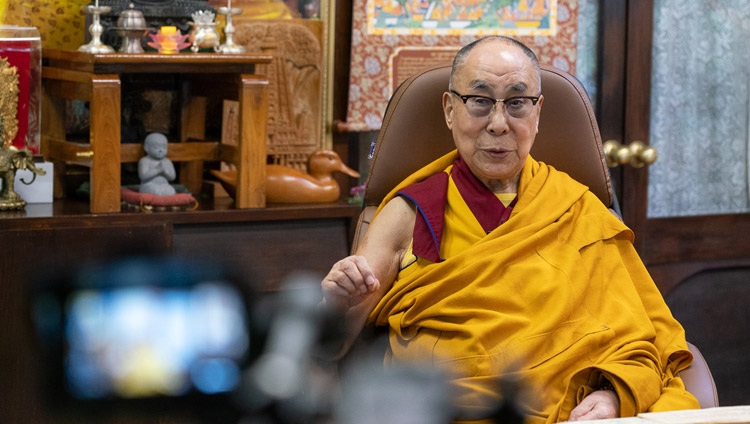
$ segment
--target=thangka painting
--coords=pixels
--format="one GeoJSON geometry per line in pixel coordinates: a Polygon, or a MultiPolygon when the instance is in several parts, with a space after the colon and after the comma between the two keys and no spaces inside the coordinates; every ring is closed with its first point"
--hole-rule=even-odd
{"type": "Polygon", "coordinates": [[[367,5],[368,34],[402,34],[409,35],[432,34],[467,34],[471,33],[515,35],[555,35],[557,0],[551,0],[430,0],[368,0],[367,5]]]}
{"type": "Polygon", "coordinates": [[[351,131],[371,131],[380,129],[385,108],[395,87],[406,78],[423,69],[451,63],[453,56],[460,47],[484,35],[504,35],[516,38],[534,50],[543,64],[552,65],[571,73],[575,73],[576,55],[576,36],[578,28],[578,0],[354,0],[350,80],[346,128],[351,131]]]}

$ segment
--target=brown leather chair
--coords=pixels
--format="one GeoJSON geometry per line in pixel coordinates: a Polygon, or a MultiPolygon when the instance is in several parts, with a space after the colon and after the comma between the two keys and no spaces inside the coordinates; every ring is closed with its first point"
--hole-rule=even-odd
{"type": "MultiPolygon", "coordinates": [[[[445,124],[441,98],[448,87],[450,65],[423,71],[409,78],[396,89],[386,109],[382,126],[372,153],[364,200],[364,208],[359,220],[352,247],[355,252],[360,237],[364,234],[377,207],[390,190],[406,177],[430,162],[455,148],[451,133],[445,124]]],[[[595,115],[584,88],[573,76],[556,68],[542,67],[542,91],[544,98],[538,134],[531,153],[534,158],[554,166],[586,185],[608,207],[618,210],[602,145],[601,137],[595,115]]],[[[715,384],[705,360],[694,345],[689,345],[695,359],[693,365],[681,373],[689,391],[698,397],[702,407],[718,406],[715,384]]]]}
{"type": "Polygon", "coordinates": [[[693,356],[693,362],[690,367],[680,373],[680,376],[689,392],[697,398],[702,408],[719,407],[719,401],[716,386],[712,374],[704,357],[696,346],[688,342],[688,346],[693,356]]]}

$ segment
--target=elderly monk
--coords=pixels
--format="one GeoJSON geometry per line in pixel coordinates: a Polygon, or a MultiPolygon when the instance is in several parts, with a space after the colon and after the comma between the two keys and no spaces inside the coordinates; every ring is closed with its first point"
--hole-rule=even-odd
{"type": "Polygon", "coordinates": [[[538,60],[532,50],[512,39],[494,36],[478,40],[462,48],[455,57],[449,86],[442,99],[446,123],[452,132],[457,149],[408,177],[385,198],[355,254],[336,263],[322,282],[325,305],[345,311],[350,345],[365,325],[388,326],[390,342],[386,363],[428,363],[450,376],[462,420],[483,419],[503,398],[497,380],[510,377],[530,393],[519,400],[529,423],[631,416],[644,411],[699,408],[697,400],[686,390],[678,374],[692,362],[682,327],[673,317],[632,245],[633,233],[585,187],[567,175],[529,156],[537,131],[543,101],[538,60]]]}

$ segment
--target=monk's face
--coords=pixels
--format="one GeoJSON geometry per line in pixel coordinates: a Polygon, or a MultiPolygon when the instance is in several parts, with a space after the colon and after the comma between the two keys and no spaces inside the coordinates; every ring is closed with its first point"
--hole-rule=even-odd
{"type": "Polygon", "coordinates": [[[537,134],[542,98],[528,109],[519,109],[518,102],[498,102],[491,108],[476,108],[487,103],[483,98],[473,104],[465,104],[459,96],[480,95],[492,99],[506,99],[518,96],[540,96],[540,86],[538,73],[531,60],[518,47],[499,41],[490,41],[478,45],[471,50],[453,78],[452,91],[443,94],[443,106],[447,124],[451,131],[458,151],[473,173],[488,187],[495,192],[517,192],[520,173],[537,134]]]}

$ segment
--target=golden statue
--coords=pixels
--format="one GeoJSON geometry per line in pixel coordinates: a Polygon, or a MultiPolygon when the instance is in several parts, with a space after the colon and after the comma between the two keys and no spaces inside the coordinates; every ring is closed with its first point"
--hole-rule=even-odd
{"type": "Polygon", "coordinates": [[[10,65],[7,59],[0,57],[0,142],[0,182],[3,186],[0,190],[0,211],[24,209],[26,203],[14,189],[16,171],[20,169],[27,169],[34,173],[31,182],[21,181],[28,185],[34,182],[37,175],[45,175],[45,171],[35,166],[32,153],[27,148],[19,149],[11,145],[18,131],[17,111],[19,98],[19,79],[16,67],[10,65]]]}
{"type": "Polygon", "coordinates": [[[17,116],[19,97],[19,80],[18,71],[15,66],[11,66],[7,59],[0,57],[0,138],[2,141],[2,148],[8,148],[16,136],[18,129],[18,123],[17,116]]]}
{"type": "MultiPolygon", "coordinates": [[[[33,183],[37,175],[46,175],[45,171],[35,166],[32,153],[27,148],[19,149],[11,145],[6,145],[5,140],[0,148],[0,182],[3,186],[0,190],[0,211],[11,210],[19,210],[24,208],[26,203],[14,188],[16,173],[18,169],[27,169],[32,172],[32,180],[28,182],[21,180],[22,183],[29,185],[33,183]]],[[[0,117],[0,134],[4,133],[4,117],[0,117]]]]}

